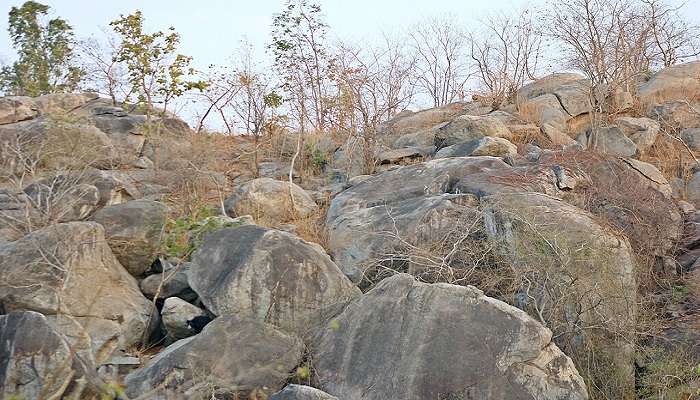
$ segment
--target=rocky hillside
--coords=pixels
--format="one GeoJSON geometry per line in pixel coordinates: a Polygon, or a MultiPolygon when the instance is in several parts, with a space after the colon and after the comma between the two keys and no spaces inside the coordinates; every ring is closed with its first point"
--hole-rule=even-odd
{"type": "Polygon", "coordinates": [[[689,399],[700,391],[700,212],[700,163],[700,65],[700,61],[664,69],[633,90],[610,96],[605,110],[592,110],[588,81],[576,74],[553,74],[522,87],[507,106],[495,110],[476,101],[396,115],[373,136],[324,137],[283,133],[263,140],[195,134],[176,116],[154,117],[135,113],[89,94],[64,94],[0,99],[0,399],[92,398],[138,399],[689,399]]]}

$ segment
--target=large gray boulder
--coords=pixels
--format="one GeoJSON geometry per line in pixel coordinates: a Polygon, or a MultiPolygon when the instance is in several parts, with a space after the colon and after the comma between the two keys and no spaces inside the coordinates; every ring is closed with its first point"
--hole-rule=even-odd
{"type": "Polygon", "coordinates": [[[540,315],[557,336],[557,344],[576,360],[582,360],[591,348],[597,348],[609,355],[613,365],[610,374],[620,374],[614,378],[626,385],[625,392],[630,394],[634,389],[634,347],[630,344],[633,338],[628,336],[634,329],[636,318],[637,290],[635,254],[626,238],[598,224],[594,216],[565,202],[540,193],[501,193],[484,198],[486,234],[496,243],[503,257],[524,275],[533,274],[530,278],[534,286],[522,290],[525,298],[520,306],[536,315],[540,315]],[[605,326],[606,330],[585,329],[586,326],[605,326]],[[570,310],[580,310],[574,314],[570,310]]]}
{"type": "Polygon", "coordinates": [[[151,398],[160,395],[168,399],[167,393],[178,393],[189,399],[229,398],[256,398],[256,395],[266,397],[282,388],[291,371],[300,363],[303,353],[303,345],[299,339],[279,331],[270,325],[231,316],[224,316],[216,319],[206,326],[200,334],[174,343],[151,360],[146,367],[130,373],[125,379],[126,393],[131,397],[151,398]]]}
{"type": "Polygon", "coordinates": [[[34,102],[29,97],[15,96],[5,97],[0,98],[0,125],[14,123],[34,118],[38,115],[38,111],[34,102]]]}
{"type": "Polygon", "coordinates": [[[578,136],[577,141],[585,148],[607,154],[626,157],[632,157],[637,155],[639,150],[636,144],[628,137],[624,133],[618,126],[598,128],[597,132],[589,131],[578,136]]]}
{"type": "Polygon", "coordinates": [[[321,389],[342,399],[404,399],[409,400],[446,398],[501,399],[587,399],[586,387],[571,360],[552,343],[552,333],[522,311],[485,295],[479,290],[470,286],[419,283],[405,273],[384,280],[376,287],[352,303],[321,332],[310,350],[321,389]]]}
{"type": "Polygon", "coordinates": [[[519,89],[516,95],[516,102],[521,102],[541,96],[550,93],[554,93],[559,87],[581,81],[584,77],[575,73],[554,73],[529,83],[519,89]]]}
{"type": "Polygon", "coordinates": [[[682,64],[679,64],[665,68],[658,72],[647,82],[639,87],[638,95],[643,104],[648,104],[661,103],[672,100],[686,100],[693,99],[700,90],[700,61],[695,61],[682,64]]]}
{"type": "Polygon", "coordinates": [[[271,396],[269,400],[338,400],[338,398],[315,388],[307,386],[294,384],[290,384],[279,392],[271,396]]]}
{"type": "Polygon", "coordinates": [[[61,398],[65,395],[77,398],[82,394],[76,380],[83,380],[83,385],[95,390],[94,365],[76,354],[71,345],[62,334],[56,331],[42,314],[30,311],[16,311],[0,317],[0,398],[9,399],[40,399],[61,398]]]}
{"type": "Polygon", "coordinates": [[[419,240],[433,237],[452,225],[454,213],[461,209],[460,203],[468,197],[456,193],[455,186],[460,177],[482,172],[486,173],[511,167],[497,157],[454,157],[434,160],[419,164],[397,168],[363,180],[337,195],[332,201],[327,214],[326,225],[329,231],[329,245],[330,251],[341,270],[355,282],[361,281],[380,259],[386,258],[403,241],[414,243],[419,240]]]}
{"type": "Polygon", "coordinates": [[[622,129],[623,133],[628,136],[641,152],[645,152],[653,145],[657,138],[660,128],[659,123],[649,118],[618,117],[614,122],[617,126],[622,129]]]}
{"type": "Polygon", "coordinates": [[[680,136],[683,141],[691,150],[696,151],[700,151],[700,128],[687,128],[680,131],[680,136]]]}
{"type": "Polygon", "coordinates": [[[48,317],[79,351],[87,354],[92,353],[98,363],[105,360],[117,349],[126,349],[144,342],[157,322],[158,315],[151,303],[142,295],[134,278],[120,265],[107,244],[102,226],[93,222],[70,222],[51,226],[32,233],[18,240],[0,247],[0,301],[6,312],[27,310],[40,312],[48,317]]]}
{"type": "Polygon", "coordinates": [[[381,124],[378,130],[383,134],[392,135],[404,135],[427,130],[436,125],[444,123],[452,120],[457,116],[466,114],[473,115],[478,115],[487,114],[491,109],[487,107],[483,107],[480,103],[467,103],[457,102],[438,107],[416,112],[409,111],[405,111],[398,114],[393,118],[381,124]]]}
{"type": "Polygon", "coordinates": [[[88,217],[99,207],[100,197],[99,190],[93,185],[76,181],[69,184],[57,177],[57,179],[40,181],[30,184],[22,190],[31,201],[31,205],[42,215],[45,224],[76,221],[82,220],[88,217]]]}
{"type": "Polygon", "coordinates": [[[296,218],[307,218],[317,211],[318,207],[309,194],[296,184],[268,178],[258,178],[237,187],[231,195],[225,200],[225,209],[227,214],[233,217],[245,215],[251,215],[256,219],[265,219],[277,222],[281,222],[296,218]]]}
{"type": "Polygon", "coordinates": [[[134,276],[140,276],[149,268],[159,248],[167,215],[167,207],[162,203],[146,200],[133,200],[124,203],[108,206],[98,210],[90,219],[104,226],[107,242],[120,263],[134,276]]]}
{"type": "Polygon", "coordinates": [[[488,116],[481,116],[461,115],[438,129],[435,138],[435,146],[439,149],[449,146],[481,138],[486,136],[509,139],[512,135],[510,131],[500,119],[488,116]]]}
{"type": "Polygon", "coordinates": [[[512,156],[517,154],[517,146],[506,139],[490,137],[481,138],[443,148],[435,154],[435,158],[474,156],[488,156],[499,157],[512,156]]]}
{"type": "Polygon", "coordinates": [[[347,279],[320,246],[306,242],[288,233],[251,225],[235,228],[222,229],[206,236],[202,245],[193,256],[189,274],[189,283],[209,311],[216,315],[235,315],[269,323],[304,337],[306,332],[319,324],[327,314],[359,294],[359,290],[347,279]]]}
{"type": "Polygon", "coordinates": [[[195,335],[197,332],[192,323],[198,318],[206,318],[206,313],[201,309],[177,297],[171,297],[165,299],[161,313],[162,322],[167,332],[168,339],[174,341],[186,338],[195,335]]]}

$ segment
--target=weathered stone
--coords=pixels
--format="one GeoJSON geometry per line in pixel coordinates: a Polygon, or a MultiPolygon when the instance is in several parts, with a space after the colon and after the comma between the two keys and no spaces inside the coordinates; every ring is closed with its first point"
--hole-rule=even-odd
{"type": "Polygon", "coordinates": [[[572,117],[564,110],[558,98],[553,94],[543,94],[543,95],[524,101],[519,106],[519,113],[523,119],[541,126],[547,123],[558,125],[562,125],[572,117]]]}
{"type": "Polygon", "coordinates": [[[0,247],[0,301],[6,311],[25,310],[37,311],[46,315],[80,352],[91,350],[98,363],[105,360],[117,349],[125,349],[142,343],[148,336],[158,317],[150,302],[140,293],[136,281],[119,263],[107,245],[102,226],[93,222],[73,222],[54,225],[34,232],[14,242],[0,247]]]}
{"type": "Polygon", "coordinates": [[[161,299],[171,297],[179,297],[187,301],[192,301],[198,296],[189,288],[188,277],[188,273],[191,263],[179,263],[161,272],[151,275],[142,280],[139,285],[142,292],[145,296],[151,299],[156,298],[161,299]]]}
{"type": "Polygon", "coordinates": [[[570,359],[553,344],[551,332],[522,311],[485,295],[476,288],[439,283],[431,285],[417,282],[410,275],[400,274],[384,280],[376,287],[352,303],[321,332],[311,348],[314,368],[322,389],[342,399],[429,399],[452,398],[497,399],[587,399],[586,387],[570,359]]]}
{"type": "Polygon", "coordinates": [[[688,128],[681,131],[680,136],[683,141],[691,150],[696,151],[700,151],[700,128],[688,128]]]}
{"type": "Polygon", "coordinates": [[[671,100],[686,100],[694,98],[700,90],[700,61],[694,61],[665,68],[658,72],[647,82],[640,87],[638,91],[638,95],[643,104],[647,104],[662,103],[671,100]]]}
{"type": "Polygon", "coordinates": [[[269,178],[257,178],[240,186],[225,200],[225,208],[228,215],[233,217],[244,215],[252,215],[255,219],[264,218],[279,222],[283,222],[293,218],[305,218],[315,213],[319,208],[308,193],[295,184],[276,180],[269,178]]]}
{"type": "Polygon", "coordinates": [[[12,96],[10,97],[4,97],[0,98],[0,125],[5,124],[10,124],[34,118],[38,115],[38,111],[34,102],[30,97],[12,96]]]}
{"type": "Polygon", "coordinates": [[[162,321],[170,340],[174,341],[186,338],[197,334],[196,330],[192,327],[191,322],[198,318],[206,317],[206,313],[201,309],[177,297],[171,297],[165,299],[161,313],[162,321]]]}
{"type": "Polygon", "coordinates": [[[222,229],[206,236],[204,242],[194,255],[189,273],[189,283],[209,311],[218,316],[231,314],[269,323],[302,336],[316,325],[333,309],[359,294],[359,290],[345,277],[319,245],[305,242],[289,233],[249,225],[236,228],[222,229]]]}
{"type": "Polygon", "coordinates": [[[502,138],[511,138],[511,133],[505,125],[499,119],[487,116],[479,116],[463,115],[456,118],[447,124],[438,129],[435,138],[435,144],[438,149],[487,136],[502,138]]]}
{"type": "Polygon", "coordinates": [[[176,342],[157,355],[146,367],[130,373],[125,380],[126,391],[129,398],[146,395],[154,397],[169,391],[182,394],[189,399],[209,399],[213,395],[218,398],[232,397],[255,398],[255,394],[267,396],[277,391],[283,386],[288,374],[302,360],[303,348],[302,343],[299,339],[281,332],[269,325],[245,319],[241,319],[231,316],[222,316],[209,323],[200,334],[176,342]]]}
{"type": "Polygon", "coordinates": [[[134,200],[123,203],[109,206],[100,209],[90,219],[104,226],[107,242],[121,264],[134,276],[140,276],[149,268],[158,250],[167,215],[167,207],[162,203],[146,200],[134,200]]]}
{"type": "Polygon", "coordinates": [[[595,134],[591,131],[581,135],[576,139],[580,144],[586,148],[603,153],[626,157],[631,157],[637,155],[638,149],[635,143],[623,133],[621,129],[617,127],[604,127],[598,129],[595,134]]]}
{"type": "Polygon", "coordinates": [[[553,73],[528,84],[519,89],[516,95],[516,101],[521,102],[538,97],[545,94],[552,93],[558,88],[564,85],[580,81],[584,78],[581,75],[573,73],[553,73]]]}
{"type": "Polygon", "coordinates": [[[66,222],[84,220],[98,208],[100,200],[99,190],[95,186],[88,184],[76,182],[69,183],[65,182],[59,178],[49,181],[37,182],[29,185],[23,189],[24,193],[31,199],[31,205],[41,213],[45,222],[66,222]]]}
{"type": "Polygon", "coordinates": [[[40,96],[34,99],[37,108],[41,114],[65,114],[75,110],[89,102],[98,98],[97,93],[54,93],[40,96]]]}
{"type": "Polygon", "coordinates": [[[435,158],[474,156],[484,156],[503,157],[517,154],[517,146],[506,139],[490,137],[487,136],[479,139],[475,139],[467,142],[445,147],[436,153],[435,158]]]}
{"type": "Polygon", "coordinates": [[[559,338],[557,342],[569,355],[583,356],[593,346],[598,346],[611,357],[619,380],[627,385],[622,392],[629,393],[634,391],[634,348],[624,336],[634,329],[636,314],[636,286],[634,254],[627,239],[608,231],[596,223],[593,216],[567,203],[539,193],[502,193],[485,199],[485,223],[489,236],[501,244],[505,257],[524,271],[533,267],[538,275],[551,277],[537,282],[543,289],[529,289],[536,294],[522,308],[535,309],[541,304],[552,305],[544,320],[559,338]],[[579,327],[593,325],[607,326],[606,331],[584,330],[579,327]],[[573,315],[569,313],[571,309],[584,310],[573,315]]]}
{"type": "Polygon", "coordinates": [[[419,161],[425,158],[428,154],[419,148],[413,147],[405,147],[407,148],[394,149],[381,152],[378,154],[377,159],[380,164],[397,164],[414,161],[419,161]]]}
{"type": "Polygon", "coordinates": [[[365,179],[342,192],[333,199],[327,214],[326,225],[329,231],[329,248],[340,269],[355,282],[360,281],[372,266],[374,259],[381,258],[403,239],[412,242],[422,237],[427,237],[453,224],[451,217],[459,208],[458,202],[463,196],[455,193],[454,186],[460,177],[475,173],[511,168],[500,159],[492,157],[467,157],[438,159],[415,165],[402,167],[365,179]]]}
{"type": "Polygon", "coordinates": [[[557,97],[562,107],[569,115],[573,117],[591,112],[592,107],[590,101],[590,82],[585,79],[580,79],[580,80],[564,83],[553,89],[551,93],[557,97]]]}
{"type": "Polygon", "coordinates": [[[403,112],[397,115],[392,119],[384,123],[380,126],[379,131],[390,135],[403,135],[426,130],[436,125],[452,120],[457,116],[465,114],[477,115],[489,113],[490,109],[477,103],[453,103],[444,106],[415,112],[403,112]]]}
{"type": "Polygon", "coordinates": [[[660,129],[659,123],[651,119],[647,118],[619,117],[614,122],[636,145],[641,152],[644,152],[652,146],[656,140],[660,129]]]}
{"type": "Polygon", "coordinates": [[[655,105],[649,110],[649,117],[656,119],[664,126],[674,129],[696,128],[700,128],[700,103],[685,101],[670,101],[655,105]]]}
{"type": "Polygon", "coordinates": [[[338,400],[338,398],[315,388],[302,385],[290,384],[278,393],[272,395],[269,400],[338,400]]]}
{"type": "Polygon", "coordinates": [[[24,312],[16,311],[0,317],[0,398],[11,399],[41,399],[60,398],[64,395],[74,398],[80,397],[81,388],[76,384],[76,380],[82,380],[84,386],[95,390],[98,383],[93,371],[95,367],[91,362],[78,356],[65,337],[55,330],[42,314],[30,311],[24,312]]]}
{"type": "Polygon", "coordinates": [[[562,131],[558,124],[544,123],[540,128],[542,133],[551,141],[553,145],[558,146],[564,146],[571,145],[577,142],[572,138],[562,131]]]}

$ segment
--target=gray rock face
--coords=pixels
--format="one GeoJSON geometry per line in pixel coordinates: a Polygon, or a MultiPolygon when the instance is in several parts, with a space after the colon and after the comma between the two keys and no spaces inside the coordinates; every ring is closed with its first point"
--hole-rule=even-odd
{"type": "MultiPolygon", "coordinates": [[[[94,370],[94,365],[83,359],[75,353],[66,339],[52,327],[44,316],[36,312],[18,312],[0,316],[0,398],[40,399],[59,398],[63,395],[79,396],[81,392],[71,391],[68,386],[77,378],[84,378],[94,370]]],[[[89,377],[88,385],[95,384],[94,377],[89,377]]]]}
{"type": "Polygon", "coordinates": [[[590,85],[588,79],[581,79],[575,81],[564,83],[553,89],[552,92],[559,100],[563,108],[569,115],[573,117],[590,112],[592,108],[590,101],[590,85]]]}
{"type": "Polygon", "coordinates": [[[29,97],[13,96],[11,97],[6,97],[0,98],[0,125],[14,123],[22,121],[36,117],[38,115],[38,111],[34,102],[29,97]]]}
{"type": "MultiPolygon", "coordinates": [[[[606,353],[611,354],[618,371],[625,371],[621,375],[631,379],[634,375],[633,370],[634,352],[627,340],[573,327],[600,325],[620,335],[630,332],[634,327],[636,315],[636,283],[634,254],[626,238],[608,231],[596,223],[593,216],[574,206],[540,193],[502,193],[483,199],[486,206],[485,219],[488,235],[497,242],[512,265],[534,268],[541,274],[552,279],[546,283],[544,278],[538,284],[551,286],[535,295],[535,304],[552,304],[545,318],[548,326],[559,336],[559,343],[565,343],[567,354],[582,354],[587,349],[576,347],[590,339],[594,342],[607,344],[606,353]],[[571,309],[584,310],[574,315],[569,314],[571,309]],[[561,298],[547,298],[553,294],[561,298]]],[[[633,382],[628,389],[633,390],[633,382]]]]}
{"type": "Polygon", "coordinates": [[[197,333],[194,328],[189,323],[198,317],[206,317],[206,313],[199,308],[177,297],[170,297],[165,300],[161,313],[162,322],[166,329],[169,338],[174,341],[186,338],[192,336],[197,333]]]}
{"type": "Polygon", "coordinates": [[[620,117],[615,120],[615,124],[622,129],[625,134],[633,141],[641,152],[645,152],[656,141],[660,127],[659,123],[649,118],[620,117]]]}
{"type": "Polygon", "coordinates": [[[697,80],[700,75],[700,61],[694,61],[665,68],[658,72],[647,82],[640,87],[638,91],[638,95],[644,104],[662,103],[671,100],[685,100],[693,98],[694,94],[700,91],[700,81],[697,80]]]}
{"type": "Polygon", "coordinates": [[[225,200],[225,208],[228,215],[233,217],[245,215],[251,215],[255,218],[265,218],[280,222],[286,221],[294,217],[305,218],[315,213],[319,209],[309,194],[297,185],[269,178],[257,178],[240,186],[225,200]]]}
{"type": "Polygon", "coordinates": [[[301,362],[303,347],[299,339],[281,332],[269,325],[225,315],[216,319],[206,326],[200,334],[174,343],[159,354],[145,367],[129,374],[125,380],[127,395],[131,397],[144,396],[156,396],[170,391],[181,394],[190,399],[211,398],[213,389],[216,396],[238,396],[245,399],[249,394],[270,395],[282,387],[290,371],[301,362]]]}
{"type": "Polygon", "coordinates": [[[506,139],[490,137],[485,137],[467,142],[446,147],[437,152],[435,158],[475,156],[484,156],[503,157],[517,154],[517,146],[506,139]]]}
{"type": "Polygon", "coordinates": [[[73,222],[54,225],[35,232],[0,248],[0,301],[7,312],[25,310],[36,311],[45,314],[57,327],[80,351],[91,352],[98,363],[105,360],[117,349],[124,349],[141,343],[149,335],[151,328],[158,318],[150,302],[140,293],[137,283],[119,263],[107,245],[102,226],[92,222],[73,222]]]}
{"type": "Polygon", "coordinates": [[[197,296],[191,289],[188,282],[188,273],[191,263],[180,263],[160,273],[149,275],[140,282],[140,289],[145,296],[152,299],[156,297],[160,299],[171,297],[179,297],[187,301],[193,301],[197,296]]]}
{"type": "Polygon", "coordinates": [[[696,151],[700,150],[700,128],[688,128],[682,130],[680,134],[682,140],[691,150],[696,151]]]}
{"type": "Polygon", "coordinates": [[[573,73],[553,73],[526,85],[519,89],[516,96],[518,101],[523,101],[535,98],[548,93],[553,93],[559,87],[579,81],[583,79],[583,76],[573,73]]]}
{"type": "Polygon", "coordinates": [[[521,311],[500,301],[485,296],[477,288],[442,284],[430,285],[416,282],[410,275],[400,274],[384,280],[375,288],[352,303],[321,332],[312,349],[314,365],[322,389],[342,399],[428,399],[451,398],[498,399],[588,399],[585,386],[570,359],[553,344],[551,332],[521,311]]]}
{"type": "Polygon", "coordinates": [[[547,123],[563,126],[571,117],[564,109],[559,100],[554,94],[548,93],[522,102],[519,107],[520,114],[527,120],[541,126],[547,123]]]}
{"type": "Polygon", "coordinates": [[[501,138],[511,138],[511,131],[498,118],[486,116],[477,116],[463,115],[456,118],[438,129],[435,138],[435,146],[439,149],[449,146],[473,140],[486,136],[501,138]]]}
{"type": "Polygon", "coordinates": [[[383,133],[390,135],[404,135],[427,130],[433,126],[453,120],[457,116],[465,114],[476,115],[486,114],[490,109],[482,106],[477,103],[453,103],[444,106],[416,112],[405,111],[397,115],[390,120],[382,124],[379,130],[383,133]]]}
{"type": "Polygon", "coordinates": [[[107,242],[120,263],[134,276],[140,276],[149,268],[154,258],[159,246],[163,229],[166,221],[167,207],[162,203],[146,200],[135,200],[102,208],[93,215],[91,219],[104,227],[107,242]]]}
{"type": "Polygon", "coordinates": [[[700,103],[683,100],[674,101],[672,100],[654,106],[650,108],[649,116],[657,120],[663,125],[675,129],[696,128],[700,128],[700,113],[697,112],[700,110],[700,103]]]}
{"type": "Polygon", "coordinates": [[[306,242],[288,233],[250,225],[237,228],[222,229],[206,236],[203,244],[194,255],[189,273],[189,283],[209,311],[216,315],[237,315],[269,323],[302,336],[321,321],[330,309],[343,304],[359,294],[359,290],[345,277],[320,246],[306,242]]]}
{"type": "Polygon", "coordinates": [[[331,253],[343,272],[356,282],[360,281],[373,263],[373,258],[380,257],[403,239],[411,241],[430,237],[453,223],[450,218],[459,208],[459,203],[465,196],[453,194],[455,185],[460,177],[476,173],[511,168],[501,160],[493,157],[467,157],[438,159],[415,165],[401,167],[364,180],[337,195],[332,201],[327,214],[326,224],[329,230],[329,245],[331,253]]]}
{"type": "Polygon", "coordinates": [[[584,147],[608,154],[626,157],[631,157],[637,155],[638,149],[636,145],[631,139],[627,137],[621,129],[617,127],[605,127],[598,130],[597,135],[593,135],[590,131],[585,134],[580,135],[577,139],[584,147]]]}
{"type": "Polygon", "coordinates": [[[99,207],[100,197],[99,190],[93,185],[76,182],[72,184],[67,184],[59,178],[49,181],[32,183],[23,189],[24,193],[31,199],[32,206],[41,213],[46,222],[66,222],[77,221],[85,219],[99,207]]]}
{"type": "Polygon", "coordinates": [[[381,164],[394,164],[407,163],[416,160],[420,161],[426,157],[429,153],[420,148],[414,147],[408,147],[404,148],[388,150],[379,153],[376,160],[381,164]]]}
{"type": "Polygon", "coordinates": [[[290,384],[281,391],[271,396],[269,400],[338,400],[338,398],[328,394],[318,389],[311,387],[302,385],[290,384]]]}

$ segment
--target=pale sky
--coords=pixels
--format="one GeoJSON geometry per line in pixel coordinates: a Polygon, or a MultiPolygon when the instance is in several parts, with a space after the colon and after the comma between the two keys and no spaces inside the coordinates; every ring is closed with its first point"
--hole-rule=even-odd
{"type": "MultiPolygon", "coordinates": [[[[77,37],[100,33],[100,27],[106,27],[111,20],[139,9],[144,13],[147,27],[151,29],[165,29],[172,24],[182,36],[181,52],[193,56],[198,67],[226,62],[244,36],[261,49],[268,42],[273,13],[281,11],[284,0],[126,0],[113,1],[61,0],[37,0],[51,6],[53,15],[67,19],[73,26],[77,37]]],[[[331,37],[364,39],[375,37],[382,31],[390,32],[405,28],[425,16],[453,14],[465,23],[465,27],[476,24],[476,20],[499,10],[506,12],[522,7],[529,2],[521,0],[321,0],[320,3],[330,27],[331,37]]],[[[13,56],[7,32],[7,14],[12,6],[20,6],[24,0],[2,0],[0,7],[0,57],[9,62],[13,56]]],[[[533,0],[529,4],[541,4],[544,0],[533,0]]]]}

